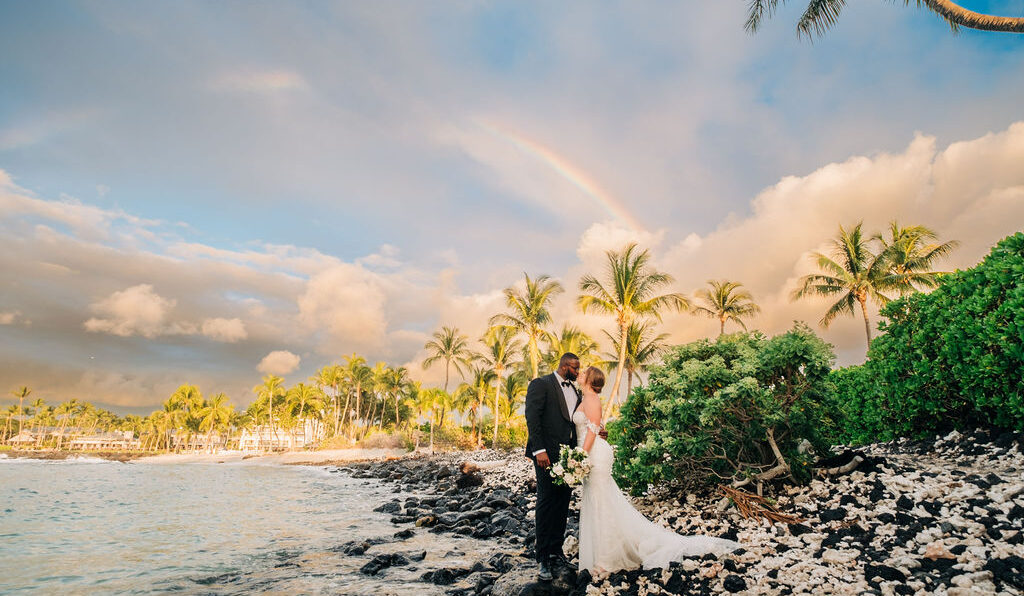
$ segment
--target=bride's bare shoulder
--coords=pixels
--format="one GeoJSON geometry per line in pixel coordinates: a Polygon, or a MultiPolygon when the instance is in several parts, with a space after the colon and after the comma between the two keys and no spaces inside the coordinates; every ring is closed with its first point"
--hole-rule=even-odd
{"type": "Polygon", "coordinates": [[[591,396],[584,400],[583,404],[585,413],[590,420],[600,423],[601,419],[601,404],[599,396],[595,395],[591,396]]]}

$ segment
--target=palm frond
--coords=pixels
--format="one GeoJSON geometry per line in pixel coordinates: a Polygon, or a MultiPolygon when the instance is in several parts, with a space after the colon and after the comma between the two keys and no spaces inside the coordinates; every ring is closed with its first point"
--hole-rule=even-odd
{"type": "Polygon", "coordinates": [[[798,35],[803,35],[812,40],[815,35],[820,36],[835,24],[842,9],[845,5],[845,0],[811,0],[797,24],[798,35]]]}
{"type": "Polygon", "coordinates": [[[763,21],[771,18],[780,0],[750,0],[748,7],[748,16],[744,26],[745,30],[751,33],[755,33],[760,27],[763,21]]]}

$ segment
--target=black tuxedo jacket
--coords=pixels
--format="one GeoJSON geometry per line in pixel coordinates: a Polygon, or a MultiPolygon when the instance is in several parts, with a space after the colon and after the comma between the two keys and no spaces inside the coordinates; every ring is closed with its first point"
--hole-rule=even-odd
{"type": "MultiPolygon", "coordinates": [[[[529,384],[525,400],[525,414],[528,430],[528,439],[526,447],[526,456],[532,458],[535,451],[545,449],[552,463],[558,460],[561,444],[574,446],[576,442],[575,424],[571,421],[572,412],[567,409],[562,389],[553,373],[533,379],[529,384]]],[[[579,405],[580,397],[578,391],[576,407],[579,405]]]]}

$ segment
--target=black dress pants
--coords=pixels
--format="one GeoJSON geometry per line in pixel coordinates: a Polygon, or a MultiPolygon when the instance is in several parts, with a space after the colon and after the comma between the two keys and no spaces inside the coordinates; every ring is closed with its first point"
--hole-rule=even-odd
{"type": "Polygon", "coordinates": [[[537,496],[535,516],[536,526],[536,556],[538,561],[545,561],[550,555],[563,555],[562,548],[567,521],[569,506],[572,494],[572,487],[554,484],[548,470],[535,464],[535,470],[537,482],[537,496]]]}

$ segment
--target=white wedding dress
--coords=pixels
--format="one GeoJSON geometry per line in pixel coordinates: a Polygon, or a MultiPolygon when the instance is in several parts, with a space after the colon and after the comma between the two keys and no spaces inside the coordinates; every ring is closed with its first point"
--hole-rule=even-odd
{"type": "MultiPolygon", "coordinates": [[[[583,481],[580,514],[579,568],[597,572],[639,568],[667,568],[670,563],[685,557],[711,553],[719,555],[741,548],[739,543],[721,538],[701,536],[683,536],[650,521],[634,508],[628,497],[621,492],[611,475],[614,453],[612,447],[603,439],[596,435],[589,457],[592,467],[588,477],[583,481]]],[[[572,418],[577,430],[578,446],[582,447],[588,431],[597,434],[599,427],[589,421],[581,410],[577,410],[572,418]]]]}

